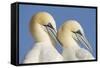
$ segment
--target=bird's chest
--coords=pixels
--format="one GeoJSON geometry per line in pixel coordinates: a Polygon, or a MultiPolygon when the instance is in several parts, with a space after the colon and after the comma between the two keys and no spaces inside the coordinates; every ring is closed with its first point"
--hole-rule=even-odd
{"type": "Polygon", "coordinates": [[[59,54],[53,46],[44,46],[46,47],[42,47],[40,55],[41,55],[41,57],[40,61],[45,62],[49,62],[56,61],[57,58],[60,58],[61,55],[59,54]]]}
{"type": "Polygon", "coordinates": [[[69,61],[77,60],[76,53],[77,50],[73,48],[67,48],[63,50],[62,54],[64,58],[65,62],[66,60],[69,61]]]}

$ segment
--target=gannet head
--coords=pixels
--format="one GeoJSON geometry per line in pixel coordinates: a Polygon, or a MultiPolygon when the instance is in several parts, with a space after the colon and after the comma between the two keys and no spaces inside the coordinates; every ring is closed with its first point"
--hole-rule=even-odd
{"type": "Polygon", "coordinates": [[[56,40],[55,36],[57,31],[56,28],[55,20],[54,19],[51,14],[50,14],[46,12],[39,12],[34,15],[32,17],[30,24],[30,30],[33,36],[36,40],[36,41],[40,42],[41,41],[49,41],[47,40],[51,39],[51,37],[55,40],[56,40]]]}
{"type": "Polygon", "coordinates": [[[71,46],[69,45],[64,44],[66,45],[63,44],[66,43],[68,40],[68,43],[72,43],[70,44],[74,45],[73,42],[73,41],[79,43],[77,44],[81,43],[85,45],[85,47],[91,51],[92,50],[90,45],[88,41],[85,36],[84,32],[80,24],[78,24],[80,23],[75,20],[69,20],[65,22],[60,28],[57,33],[57,36],[59,41],[62,45],[66,47],[67,46],[71,46]]]}

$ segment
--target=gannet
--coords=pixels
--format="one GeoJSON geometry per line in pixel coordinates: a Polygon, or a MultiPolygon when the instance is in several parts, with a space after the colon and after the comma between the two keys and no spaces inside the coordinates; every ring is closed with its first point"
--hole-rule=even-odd
{"type": "Polygon", "coordinates": [[[62,56],[63,56],[65,61],[69,61],[84,60],[90,60],[94,59],[94,58],[91,52],[92,50],[92,49],[88,41],[85,36],[85,34],[81,26],[78,21],[74,20],[69,20],[65,22],[60,28],[57,33],[57,36],[58,40],[62,46],[63,48],[62,56]],[[86,47],[86,49],[79,46],[82,44],[86,47]]]}
{"type": "Polygon", "coordinates": [[[47,62],[51,62],[62,61],[63,59],[63,58],[60,53],[56,50],[55,45],[56,43],[55,42],[57,41],[55,37],[57,30],[56,31],[56,26],[55,21],[51,14],[50,14],[47,12],[39,12],[34,15],[32,17],[30,24],[30,32],[31,32],[34,39],[35,39],[35,43],[33,47],[28,53],[25,57],[25,59],[23,63],[34,63],[47,62]]]}

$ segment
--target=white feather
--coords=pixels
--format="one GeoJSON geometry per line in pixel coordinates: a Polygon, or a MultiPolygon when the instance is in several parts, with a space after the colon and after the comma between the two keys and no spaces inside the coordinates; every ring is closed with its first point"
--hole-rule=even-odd
{"type": "Polygon", "coordinates": [[[41,42],[43,43],[36,43],[32,49],[30,50],[28,54],[25,58],[24,63],[32,63],[45,62],[51,62],[62,61],[63,59],[63,58],[54,47],[55,46],[53,46],[50,44],[46,42],[41,42]]]}

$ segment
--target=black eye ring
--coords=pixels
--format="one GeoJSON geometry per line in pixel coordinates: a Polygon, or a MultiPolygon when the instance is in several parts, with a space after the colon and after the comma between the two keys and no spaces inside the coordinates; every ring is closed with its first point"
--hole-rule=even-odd
{"type": "Polygon", "coordinates": [[[46,25],[43,26],[49,27],[53,29],[54,29],[52,25],[50,24],[52,23],[49,23],[46,25]]]}
{"type": "Polygon", "coordinates": [[[82,34],[80,30],[75,31],[77,32],[71,31],[76,34],[76,33],[81,35],[82,37],[82,34]]]}
{"type": "Polygon", "coordinates": [[[47,26],[50,26],[48,27],[52,26],[49,22],[47,26]]]}

